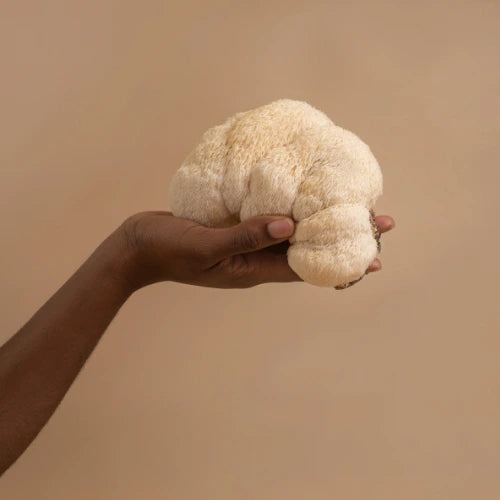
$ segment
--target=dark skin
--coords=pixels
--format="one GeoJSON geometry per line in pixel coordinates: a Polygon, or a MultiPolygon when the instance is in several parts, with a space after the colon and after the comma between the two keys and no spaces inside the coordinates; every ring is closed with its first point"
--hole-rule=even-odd
{"type": "MultiPolygon", "coordinates": [[[[54,412],[111,321],[128,298],[137,290],[152,283],[170,281],[217,288],[246,288],[269,282],[292,282],[301,280],[288,265],[286,255],[287,241],[294,231],[293,220],[279,216],[258,216],[228,228],[209,228],[183,218],[174,217],[170,212],[141,212],[127,219],[105,240],[61,287],[31,318],[25,325],[0,348],[0,475],[11,466],[35,438],[54,412]],[[272,226],[267,224],[282,221],[272,226]]],[[[377,216],[376,222],[381,234],[394,227],[394,220],[388,216],[377,216]]],[[[380,261],[375,259],[368,269],[369,273],[381,269],[380,261]]]]}

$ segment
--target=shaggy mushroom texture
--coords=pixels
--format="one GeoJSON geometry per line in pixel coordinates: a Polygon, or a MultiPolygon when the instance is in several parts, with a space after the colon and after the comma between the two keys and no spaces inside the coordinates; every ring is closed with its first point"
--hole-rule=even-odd
{"type": "Polygon", "coordinates": [[[292,217],[297,224],[287,252],[288,264],[306,282],[319,286],[345,288],[361,279],[380,249],[379,235],[374,220],[374,208],[376,200],[382,193],[382,175],[377,161],[368,146],[353,133],[334,124],[323,112],[304,102],[287,99],[281,99],[248,111],[237,113],[221,124],[207,130],[196,147],[187,157],[172,178],[169,189],[170,208],[174,215],[190,219],[209,227],[225,227],[257,215],[284,215],[292,217]]]}

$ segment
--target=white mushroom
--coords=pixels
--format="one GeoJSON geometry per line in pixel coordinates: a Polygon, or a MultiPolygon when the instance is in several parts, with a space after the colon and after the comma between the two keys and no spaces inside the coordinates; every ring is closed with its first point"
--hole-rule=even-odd
{"type": "Polygon", "coordinates": [[[169,189],[169,204],[174,215],[190,219],[210,227],[227,226],[257,215],[278,214],[292,217],[297,223],[295,234],[291,239],[287,254],[289,265],[305,281],[315,285],[342,288],[360,279],[379,251],[379,237],[373,218],[374,203],[382,193],[382,175],[377,161],[367,145],[354,134],[334,124],[324,113],[304,102],[285,99],[281,99],[246,112],[237,113],[222,124],[209,129],[203,135],[200,142],[184,161],[173,177],[169,189]]]}

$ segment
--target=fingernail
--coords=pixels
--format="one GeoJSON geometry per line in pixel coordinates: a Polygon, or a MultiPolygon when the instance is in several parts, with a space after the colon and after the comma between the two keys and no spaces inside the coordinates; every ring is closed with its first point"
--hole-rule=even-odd
{"type": "Polygon", "coordinates": [[[284,218],[282,219],[274,220],[267,225],[267,230],[270,236],[277,239],[287,237],[292,235],[294,230],[294,221],[288,218],[284,218]]]}

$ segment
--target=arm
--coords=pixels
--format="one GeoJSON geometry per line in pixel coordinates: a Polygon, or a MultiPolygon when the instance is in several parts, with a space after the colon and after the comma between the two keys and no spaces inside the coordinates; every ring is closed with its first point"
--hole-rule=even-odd
{"type": "MultiPolygon", "coordinates": [[[[294,229],[291,219],[275,216],[255,217],[230,228],[208,228],[182,218],[173,217],[170,212],[144,212],[130,217],[105,240],[68,280],[0,350],[0,475],[25,451],[55,410],[113,318],[130,295],[146,285],[160,281],[175,281],[204,286],[224,288],[244,288],[267,282],[301,281],[289,267],[283,250],[294,229]]],[[[381,229],[392,226],[391,218],[379,218],[381,229]]],[[[372,270],[379,269],[378,261],[372,265],[372,270]]]]}
{"type": "Polygon", "coordinates": [[[113,267],[118,262],[113,257],[119,247],[112,238],[105,241],[70,278],[12,338],[0,348],[0,475],[14,462],[33,440],[50,417],[72,383],[104,331],[130,294],[129,290],[116,278],[118,270],[113,267]]]}

